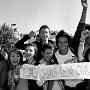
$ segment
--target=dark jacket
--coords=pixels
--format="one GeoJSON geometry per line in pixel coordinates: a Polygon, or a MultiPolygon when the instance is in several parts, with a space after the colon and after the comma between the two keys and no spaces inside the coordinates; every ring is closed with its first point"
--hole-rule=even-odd
{"type": "Polygon", "coordinates": [[[3,60],[2,61],[3,58],[1,57],[3,57],[0,52],[0,60],[1,58],[0,63],[0,89],[3,90],[7,90],[8,86],[7,84],[8,78],[8,74],[6,62],[3,60]]]}
{"type": "Polygon", "coordinates": [[[85,23],[79,23],[76,31],[75,30],[75,34],[74,34],[72,42],[71,42],[69,47],[71,47],[74,51],[76,54],[77,55],[78,48],[80,40],[81,34],[81,33],[84,29],[85,27],[85,23]]]}

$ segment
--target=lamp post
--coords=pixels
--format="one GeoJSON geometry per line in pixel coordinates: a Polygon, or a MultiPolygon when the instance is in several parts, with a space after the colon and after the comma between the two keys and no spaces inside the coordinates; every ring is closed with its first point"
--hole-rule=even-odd
{"type": "Polygon", "coordinates": [[[11,48],[12,50],[12,46],[13,38],[12,40],[13,36],[13,30],[12,32],[13,28],[12,27],[17,25],[15,24],[11,24],[11,48]]]}

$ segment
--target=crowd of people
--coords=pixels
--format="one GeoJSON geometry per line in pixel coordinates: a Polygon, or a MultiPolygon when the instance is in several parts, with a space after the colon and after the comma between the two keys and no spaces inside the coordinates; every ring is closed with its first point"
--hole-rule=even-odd
{"type": "Polygon", "coordinates": [[[83,8],[80,20],[74,35],[72,39],[69,34],[64,30],[60,30],[57,34],[55,38],[55,42],[51,40],[49,40],[50,32],[50,28],[46,25],[42,25],[39,30],[39,35],[38,33],[36,41],[30,43],[25,43],[26,41],[32,37],[32,33],[30,33],[26,35],[15,44],[15,48],[13,49],[8,53],[4,52],[5,51],[0,51],[0,90],[81,90],[90,90],[90,80],[88,79],[67,79],[49,80],[38,80],[26,79],[20,78],[20,69],[23,64],[36,65],[34,66],[41,65],[50,65],[74,63],[89,62],[90,60],[90,25],[86,24],[85,22],[88,5],[87,4],[87,0],[81,0],[81,3],[83,8]],[[23,54],[20,50],[24,50],[24,56],[23,54]],[[24,62],[23,57],[27,58],[26,59],[24,62]]]}

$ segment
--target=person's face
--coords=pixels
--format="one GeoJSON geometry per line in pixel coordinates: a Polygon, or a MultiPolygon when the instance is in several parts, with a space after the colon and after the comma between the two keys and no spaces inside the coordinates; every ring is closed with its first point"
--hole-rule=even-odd
{"type": "Polygon", "coordinates": [[[27,46],[25,50],[25,56],[27,60],[29,60],[34,56],[35,52],[34,46],[27,46]]]}
{"type": "Polygon", "coordinates": [[[41,29],[40,34],[40,38],[43,40],[47,40],[45,39],[49,38],[50,32],[49,34],[49,29],[47,28],[43,28],[45,29],[41,29]]]}
{"type": "Polygon", "coordinates": [[[63,54],[68,52],[68,41],[67,37],[61,37],[59,38],[58,39],[58,47],[60,52],[63,53],[63,54]]]}
{"type": "Polygon", "coordinates": [[[51,58],[53,54],[53,49],[46,49],[43,54],[43,56],[44,60],[49,61],[50,61],[51,58]]]}
{"type": "Polygon", "coordinates": [[[2,53],[6,61],[8,58],[8,54],[4,51],[2,51],[2,53]]]}
{"type": "Polygon", "coordinates": [[[10,58],[12,65],[18,65],[20,61],[20,55],[15,52],[12,52],[10,56],[10,58]]]}

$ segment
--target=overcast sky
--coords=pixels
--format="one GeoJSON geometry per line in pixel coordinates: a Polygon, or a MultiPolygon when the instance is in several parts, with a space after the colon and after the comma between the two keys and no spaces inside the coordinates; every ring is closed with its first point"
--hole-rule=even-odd
{"type": "MultiPolygon", "coordinates": [[[[69,33],[74,34],[75,31],[77,27],[78,23],[79,22],[82,10],[81,0],[0,0],[0,25],[1,25],[5,22],[6,24],[10,26],[12,24],[16,24],[16,26],[14,27],[18,28],[18,31],[22,33],[28,33],[32,30],[36,30],[35,31],[39,29],[40,27],[40,26],[45,24],[49,26],[51,28],[49,29],[57,30],[66,29],[64,30],[68,32],[69,33]]],[[[87,14],[86,23],[89,23],[90,25],[90,0],[88,0],[88,9],[87,14]]]]}

